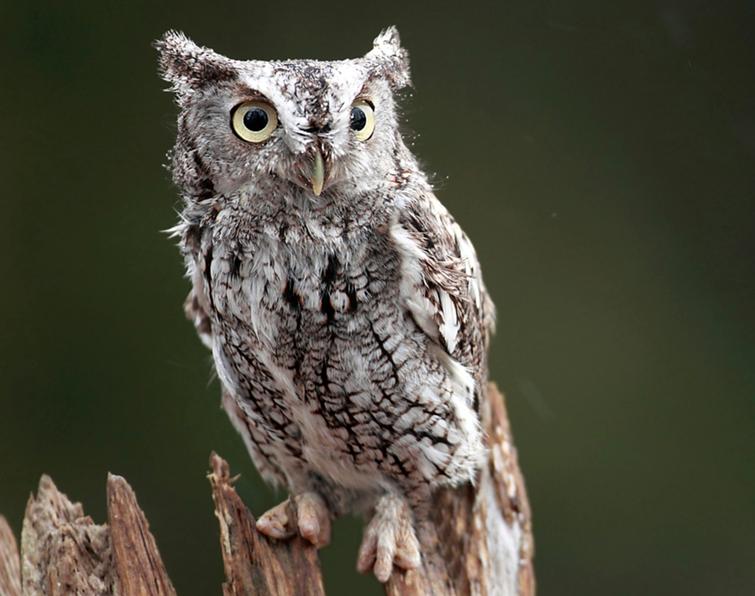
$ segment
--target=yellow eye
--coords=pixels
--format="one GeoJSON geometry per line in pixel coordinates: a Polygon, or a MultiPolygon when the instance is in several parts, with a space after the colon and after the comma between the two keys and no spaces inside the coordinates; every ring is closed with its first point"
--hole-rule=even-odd
{"type": "Polygon", "coordinates": [[[274,108],[266,102],[260,101],[249,101],[240,104],[233,109],[232,114],[232,127],[235,133],[243,140],[254,143],[259,143],[268,139],[276,128],[278,123],[277,114],[274,108]]]}
{"type": "Polygon", "coordinates": [[[370,101],[363,99],[358,99],[353,103],[350,116],[350,127],[354,132],[356,138],[361,141],[366,141],[372,136],[375,127],[374,108],[370,101]]]}

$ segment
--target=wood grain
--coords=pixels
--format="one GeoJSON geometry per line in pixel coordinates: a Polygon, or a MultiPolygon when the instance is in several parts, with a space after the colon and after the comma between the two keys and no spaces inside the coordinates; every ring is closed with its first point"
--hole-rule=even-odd
{"type": "Polygon", "coordinates": [[[49,477],[44,474],[40,480],[36,496],[30,496],[23,522],[21,542],[22,576],[23,595],[43,595],[91,594],[96,595],[113,593],[115,579],[111,564],[110,536],[107,526],[95,524],[90,517],[86,516],[80,503],[72,503],[65,494],[61,493],[49,477]]]}
{"type": "Polygon", "coordinates": [[[153,596],[172,596],[176,594],[162,561],[154,538],[150,532],[147,520],[137,502],[134,492],[124,478],[109,473],[107,483],[108,517],[114,568],[118,579],[119,593],[128,596],[148,595],[153,596]]]}
{"type": "Polygon", "coordinates": [[[299,537],[283,541],[270,540],[256,530],[254,518],[235,491],[227,462],[213,452],[210,459],[211,472],[208,477],[211,483],[216,515],[220,526],[220,544],[226,578],[223,588],[224,596],[235,596],[255,594],[318,596],[325,595],[317,552],[313,546],[299,537]]]}

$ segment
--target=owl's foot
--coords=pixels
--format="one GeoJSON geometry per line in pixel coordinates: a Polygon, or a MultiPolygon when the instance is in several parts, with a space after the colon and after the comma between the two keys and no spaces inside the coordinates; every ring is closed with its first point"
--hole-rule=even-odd
{"type": "Polygon", "coordinates": [[[329,543],[331,534],[331,519],[327,505],[322,497],[314,492],[305,492],[289,498],[265,513],[257,520],[256,525],[257,530],[271,538],[278,539],[288,538],[298,533],[319,549],[329,543]]]}
{"type": "Polygon", "coordinates": [[[414,530],[411,510],[404,499],[395,495],[384,495],[377,503],[374,514],[364,532],[362,543],[358,553],[357,569],[364,574],[372,570],[379,581],[384,583],[389,579],[394,564],[406,570],[417,568],[421,561],[419,543],[414,530]]]}

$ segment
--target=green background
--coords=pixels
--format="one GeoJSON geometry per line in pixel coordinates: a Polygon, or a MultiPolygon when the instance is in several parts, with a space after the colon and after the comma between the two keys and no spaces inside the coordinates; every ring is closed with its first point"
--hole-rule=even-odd
{"type": "MultiPolygon", "coordinates": [[[[29,2],[1,0],[0,22],[0,509],[18,532],[26,499],[44,471],[99,522],[104,519],[106,471],[124,475],[135,488],[179,594],[219,594],[222,571],[207,479],[208,454],[217,449],[240,474],[239,491],[256,514],[277,500],[262,484],[219,405],[218,382],[211,381],[209,356],[180,310],[188,287],[176,248],[160,230],[173,226],[178,199],[161,164],[174,136],[175,107],[157,76],[151,41],[169,27],[183,30],[200,43],[241,58],[348,57],[365,53],[381,27],[396,23],[411,54],[415,89],[405,102],[405,128],[445,202],[474,240],[500,317],[492,354],[492,376],[505,391],[534,512],[540,594],[751,594],[755,593],[755,475],[753,205],[755,186],[754,3],[679,1],[502,1],[495,4],[380,2],[29,2]]],[[[351,518],[335,524],[335,542],[322,553],[330,594],[379,593],[377,583],[353,571],[361,524],[351,518]]]]}

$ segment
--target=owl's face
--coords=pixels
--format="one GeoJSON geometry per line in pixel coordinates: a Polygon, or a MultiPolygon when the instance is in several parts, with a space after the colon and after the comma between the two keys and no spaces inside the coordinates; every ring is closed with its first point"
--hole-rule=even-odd
{"type": "Polygon", "coordinates": [[[157,42],[162,76],[172,84],[180,107],[178,137],[173,158],[175,178],[189,197],[207,198],[207,189],[227,195],[252,187],[263,193],[282,182],[294,185],[310,196],[368,189],[385,180],[399,138],[393,93],[409,83],[408,57],[400,45],[397,30],[390,28],[375,39],[373,49],[361,58],[328,62],[309,60],[273,61],[241,61],[228,59],[206,48],[200,48],[180,33],[168,32],[157,42]]]}

